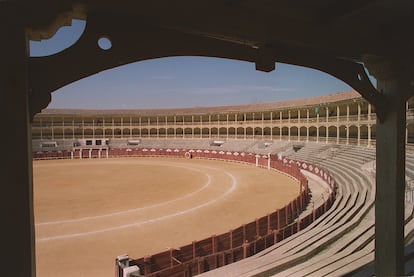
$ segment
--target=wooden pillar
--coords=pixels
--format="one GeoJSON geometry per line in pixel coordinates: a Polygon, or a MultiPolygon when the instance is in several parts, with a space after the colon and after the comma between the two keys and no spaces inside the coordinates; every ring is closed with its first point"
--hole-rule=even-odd
{"type": "Polygon", "coordinates": [[[384,97],[383,102],[386,112],[382,119],[377,119],[376,154],[376,176],[375,233],[376,237],[375,242],[375,276],[404,276],[404,198],[405,176],[405,126],[406,122],[405,103],[406,99],[402,98],[402,89],[406,88],[407,80],[378,80],[378,88],[384,97]]]}
{"type": "Polygon", "coordinates": [[[35,236],[33,206],[32,148],[30,115],[29,108],[28,73],[28,43],[24,27],[20,25],[20,21],[16,20],[19,24],[13,24],[5,22],[0,17],[0,28],[3,38],[1,45],[2,49],[0,53],[0,114],[3,119],[3,130],[7,132],[0,136],[0,142],[2,146],[1,165],[0,169],[2,190],[0,205],[2,228],[0,240],[1,250],[3,254],[2,261],[2,276],[35,276],[36,272],[35,265],[35,236]]]}

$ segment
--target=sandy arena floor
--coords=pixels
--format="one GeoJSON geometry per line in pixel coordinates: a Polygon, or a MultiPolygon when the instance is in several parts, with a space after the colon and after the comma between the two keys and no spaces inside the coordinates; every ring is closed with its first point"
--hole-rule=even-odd
{"type": "Polygon", "coordinates": [[[68,276],[85,276],[114,277],[114,258],[120,254],[126,253],[135,258],[164,251],[169,247],[177,247],[218,234],[229,231],[283,206],[299,193],[299,185],[287,176],[271,171],[244,164],[217,161],[164,158],[116,158],[112,159],[34,161],[34,188],[36,241],[37,277],[68,276]]]}

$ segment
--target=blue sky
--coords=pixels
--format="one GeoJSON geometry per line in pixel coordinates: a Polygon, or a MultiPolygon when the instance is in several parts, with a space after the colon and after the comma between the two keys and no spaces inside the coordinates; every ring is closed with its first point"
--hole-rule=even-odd
{"type": "MultiPolygon", "coordinates": [[[[245,104],[301,98],[351,90],[349,86],[337,79],[327,74],[315,70],[284,64],[277,63],[274,72],[267,73],[256,71],[253,63],[242,62],[223,59],[199,57],[172,57],[168,58],[149,60],[131,64],[102,72],[71,84],[52,93],[52,101],[48,108],[110,109],[169,108],[245,104]]],[[[81,34],[86,24],[82,21],[73,21],[71,27],[62,27],[53,38],[39,42],[30,42],[30,52],[32,56],[41,56],[48,55],[58,52],[74,43],[81,34]]]]}

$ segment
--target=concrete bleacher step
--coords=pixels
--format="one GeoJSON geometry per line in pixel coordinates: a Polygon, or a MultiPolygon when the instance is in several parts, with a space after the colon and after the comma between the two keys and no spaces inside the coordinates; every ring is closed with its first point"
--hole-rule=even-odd
{"type": "MultiPolygon", "coordinates": [[[[347,177],[345,178],[349,180],[347,181],[353,180],[354,182],[352,182],[353,186],[355,186],[355,179],[356,180],[359,182],[368,182],[370,181],[365,178],[360,178],[362,177],[358,174],[356,174],[354,173],[352,177],[347,177]]],[[[373,200],[372,193],[368,192],[372,189],[369,188],[365,188],[365,196],[370,199],[371,205],[367,205],[372,207],[373,200]]],[[[349,168],[345,169],[345,166],[347,165],[342,165],[342,163],[339,167],[341,167],[342,173],[341,173],[342,175],[344,171],[352,171],[352,167],[348,169],[349,168]]],[[[364,235],[360,237],[364,238],[366,236],[370,238],[372,238],[373,233],[364,233],[364,230],[362,230],[362,233],[364,235]]],[[[367,214],[370,208],[369,207],[364,210],[366,211],[362,211],[363,214],[367,214]]],[[[357,192],[360,188],[359,187],[355,188],[355,187],[350,190],[354,191],[357,190],[357,192]]],[[[337,169],[336,167],[332,167],[331,170],[333,170],[331,173],[337,169]]],[[[276,252],[280,252],[281,248],[279,246],[278,251],[274,251],[276,252]]],[[[259,270],[261,271],[263,275],[263,268],[259,270]]],[[[266,274],[270,273],[268,271],[264,270],[266,273],[266,274]]],[[[251,272],[245,276],[250,276],[249,274],[253,273],[251,272]]],[[[307,231],[308,236],[311,232],[307,231]]],[[[283,253],[284,257],[286,254],[287,253],[283,253]]],[[[368,185],[368,187],[371,187],[371,185],[368,185]]],[[[353,240],[351,235],[351,240],[353,240]]],[[[338,164],[335,165],[338,167],[338,165],[338,164]]],[[[289,261],[292,262],[292,259],[289,261]]],[[[360,174],[363,175],[363,173],[360,174]]],[[[291,245],[290,245],[291,247],[293,246],[291,245]]],[[[299,252],[304,252],[302,251],[301,251],[299,252]]],[[[372,227],[372,222],[371,225],[372,227]]],[[[359,230],[361,229],[360,227],[359,230]]]]}
{"type": "Polygon", "coordinates": [[[374,223],[372,220],[366,221],[363,220],[358,228],[358,232],[348,233],[335,243],[330,246],[327,250],[321,252],[321,254],[311,258],[305,262],[275,275],[276,276],[307,276],[316,272],[322,276],[324,271],[329,272],[333,269],[328,268],[333,264],[359,250],[371,242],[374,238],[374,223]]]}
{"type": "MultiPolygon", "coordinates": [[[[280,254],[280,249],[278,249],[279,251],[277,251],[279,254],[283,256],[285,260],[285,264],[292,264],[294,262],[295,258],[294,259],[295,254],[291,256],[285,257],[287,256],[285,255],[289,253],[281,253],[280,254]],[[287,260],[288,259],[290,260],[287,260]]],[[[296,262],[300,261],[301,257],[299,255],[296,254],[296,256],[298,256],[300,257],[296,257],[296,262]]],[[[305,231],[306,236],[312,236],[311,232],[307,231],[306,233],[305,231]]],[[[261,263],[261,267],[260,271],[263,271],[263,266],[261,263]]],[[[250,272],[245,276],[250,276],[248,275],[253,273],[254,272],[250,272]]],[[[279,261],[279,263],[282,262],[283,264],[283,260],[281,261],[279,261]]],[[[241,274],[241,272],[238,272],[238,274],[241,274]]],[[[318,247],[320,248],[321,246],[319,245],[318,247]]],[[[289,246],[292,248],[292,245],[289,246]]],[[[307,249],[309,250],[309,246],[307,249]]],[[[266,272],[266,274],[268,273],[270,272],[266,272]]],[[[255,262],[257,262],[256,260],[255,262]]],[[[233,276],[235,276],[234,274],[233,276]]]]}

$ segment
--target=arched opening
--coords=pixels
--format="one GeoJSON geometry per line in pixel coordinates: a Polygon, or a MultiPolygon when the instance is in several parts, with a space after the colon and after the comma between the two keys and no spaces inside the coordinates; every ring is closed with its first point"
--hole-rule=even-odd
{"type": "Polygon", "coordinates": [[[140,135],[140,129],[136,128],[133,128],[132,131],[132,135],[135,137],[139,137],[140,135]]]}
{"type": "Polygon", "coordinates": [[[63,129],[61,128],[54,128],[53,131],[53,135],[54,139],[63,139],[63,129]]]}
{"type": "Polygon", "coordinates": [[[338,135],[337,127],[335,126],[329,126],[328,130],[328,134],[329,138],[328,139],[330,143],[336,143],[337,141],[337,133],[338,135]]]}
{"type": "MultiPolygon", "coordinates": [[[[66,128],[64,129],[65,137],[66,138],[73,138],[73,129],[71,128],[66,128]]],[[[102,129],[98,129],[101,130],[101,134],[103,131],[102,129]]]]}
{"type": "Polygon", "coordinates": [[[307,138],[307,128],[303,126],[301,127],[300,128],[300,134],[299,136],[301,141],[305,141],[307,138]]]}
{"type": "Polygon", "coordinates": [[[255,127],[254,129],[254,133],[255,137],[261,137],[262,135],[262,128],[258,127],[255,127]]]}
{"type": "Polygon", "coordinates": [[[164,128],[159,128],[158,133],[159,131],[159,136],[161,136],[165,137],[166,133],[166,129],[164,128]]]}
{"type": "Polygon", "coordinates": [[[235,138],[236,132],[236,128],[232,127],[228,128],[228,134],[230,138],[235,138]]]}
{"type": "Polygon", "coordinates": [[[167,131],[167,135],[173,137],[175,133],[174,128],[168,128],[167,131]]]}
{"type": "Polygon", "coordinates": [[[360,128],[360,145],[367,145],[368,139],[368,126],[366,125],[361,125],[360,128]]]}
{"type": "Polygon", "coordinates": [[[210,132],[209,133],[209,128],[202,128],[202,135],[201,133],[202,137],[203,138],[209,138],[210,132]]]}
{"type": "Polygon", "coordinates": [[[130,137],[131,135],[131,130],[128,128],[124,128],[123,131],[122,135],[125,137],[130,137]]]}
{"type": "Polygon", "coordinates": [[[294,126],[290,128],[290,139],[293,140],[298,140],[298,127],[294,126]]]}
{"type": "Polygon", "coordinates": [[[176,132],[177,137],[183,137],[184,135],[184,130],[182,128],[178,128],[177,127],[176,132]]]}
{"type": "Polygon", "coordinates": [[[347,130],[346,126],[342,125],[340,126],[339,127],[339,132],[340,140],[342,143],[346,144],[347,130]]]}
{"type": "Polygon", "coordinates": [[[278,127],[273,127],[273,136],[279,137],[280,135],[280,128],[278,127]]]}
{"type": "Polygon", "coordinates": [[[263,135],[268,138],[270,138],[271,132],[271,128],[269,127],[265,127],[263,130],[263,135]]]}
{"type": "Polygon", "coordinates": [[[310,128],[309,126],[309,141],[316,141],[317,137],[317,128],[315,126],[311,126],[310,128]]]}
{"type": "Polygon", "coordinates": [[[225,127],[221,127],[219,130],[219,137],[223,137],[222,138],[227,136],[227,129],[225,127]]]}
{"type": "Polygon", "coordinates": [[[199,137],[201,137],[201,129],[197,127],[195,128],[194,129],[194,136],[199,137]]]}
{"type": "Polygon", "coordinates": [[[211,137],[218,137],[218,128],[214,128],[216,127],[210,129],[211,131],[210,130],[211,134],[211,137]]]}
{"type": "Polygon", "coordinates": [[[113,133],[112,129],[108,128],[106,128],[105,131],[105,137],[106,137],[110,138],[113,137],[113,133]]]}
{"type": "Polygon", "coordinates": [[[282,127],[282,135],[283,139],[286,139],[287,141],[288,137],[289,131],[288,127],[282,127]]]}
{"type": "MultiPolygon", "coordinates": [[[[93,130],[88,128],[86,129],[84,129],[84,137],[87,138],[93,138],[93,130]]],[[[117,129],[117,130],[121,131],[118,129],[117,129]]]]}
{"type": "MultiPolygon", "coordinates": [[[[95,129],[94,136],[95,134],[95,138],[103,138],[103,130],[102,128],[99,128],[95,129]]],[[[66,132],[65,135],[66,137],[66,132]]]]}
{"type": "Polygon", "coordinates": [[[350,127],[349,125],[349,143],[355,145],[357,145],[358,141],[357,143],[358,133],[358,129],[355,125],[351,125],[350,127]]]}
{"type": "Polygon", "coordinates": [[[244,128],[242,127],[238,127],[237,130],[236,138],[244,138],[244,128]]]}
{"type": "Polygon", "coordinates": [[[376,124],[372,124],[370,127],[371,129],[371,140],[376,140],[376,124]]]}
{"type": "Polygon", "coordinates": [[[327,130],[325,126],[320,126],[319,129],[319,141],[324,141],[325,138],[326,140],[326,130],[327,130]]]}
{"type": "Polygon", "coordinates": [[[184,131],[184,137],[191,137],[192,135],[192,128],[185,128],[184,131]]]}
{"type": "Polygon", "coordinates": [[[246,137],[249,138],[253,138],[253,128],[249,127],[247,127],[246,130],[246,137]]]}
{"type": "Polygon", "coordinates": [[[141,128],[141,136],[144,137],[149,137],[149,130],[147,128],[143,128],[142,130],[141,128]]]}

